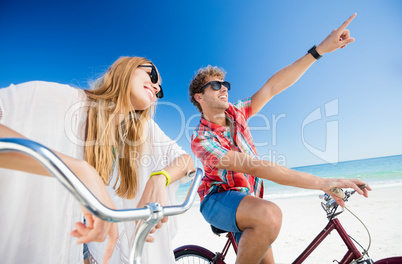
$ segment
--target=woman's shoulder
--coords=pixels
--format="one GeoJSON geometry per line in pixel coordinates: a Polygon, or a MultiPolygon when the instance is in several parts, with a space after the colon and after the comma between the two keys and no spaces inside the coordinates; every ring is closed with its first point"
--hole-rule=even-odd
{"type": "Polygon", "coordinates": [[[156,139],[160,139],[162,136],[162,138],[167,136],[165,134],[163,131],[160,127],[155,121],[154,119],[150,118],[151,119],[147,120],[147,128],[149,132],[153,137],[152,138],[156,139]]]}
{"type": "Polygon", "coordinates": [[[4,89],[0,89],[3,91],[11,90],[14,92],[26,92],[30,93],[43,92],[47,92],[52,93],[65,91],[64,92],[70,91],[68,92],[76,92],[76,90],[81,90],[79,89],[71,86],[67,84],[63,84],[54,82],[42,81],[30,81],[26,82],[17,84],[12,84],[4,89]]]}
{"type": "Polygon", "coordinates": [[[13,84],[0,90],[0,108],[3,113],[10,113],[17,108],[21,111],[31,111],[43,109],[69,109],[72,105],[85,103],[86,99],[84,91],[66,84],[62,84],[53,82],[39,81],[32,81],[18,84],[13,84]]]}
{"type": "Polygon", "coordinates": [[[18,98],[20,101],[22,96],[24,98],[38,99],[42,99],[46,100],[49,98],[54,99],[58,97],[66,99],[71,98],[77,98],[83,100],[86,98],[85,93],[83,90],[72,86],[68,84],[63,84],[54,82],[44,81],[30,81],[26,82],[17,84],[12,84],[4,89],[0,89],[0,93],[3,97],[18,98]]]}

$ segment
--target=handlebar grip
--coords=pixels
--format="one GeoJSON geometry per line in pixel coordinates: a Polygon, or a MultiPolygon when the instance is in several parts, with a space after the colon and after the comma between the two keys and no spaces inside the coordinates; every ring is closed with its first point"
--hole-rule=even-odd
{"type": "Polygon", "coordinates": [[[333,188],[330,190],[338,197],[342,199],[344,199],[346,195],[345,194],[343,190],[337,187],[333,188]]]}

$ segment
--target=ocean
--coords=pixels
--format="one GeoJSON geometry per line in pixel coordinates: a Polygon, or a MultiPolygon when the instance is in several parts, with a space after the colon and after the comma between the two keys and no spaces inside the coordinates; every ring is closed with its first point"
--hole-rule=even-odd
{"type": "MultiPolygon", "coordinates": [[[[291,168],[295,170],[309,173],[324,178],[344,178],[348,179],[355,178],[360,179],[368,184],[375,189],[402,185],[402,155],[397,155],[395,156],[391,156],[365,159],[340,162],[335,165],[329,164],[324,164],[291,168]]],[[[265,180],[264,181],[264,199],[271,199],[286,198],[302,196],[315,195],[322,193],[321,191],[315,190],[309,190],[286,186],[281,185],[265,180]]],[[[180,186],[176,196],[177,203],[184,200],[191,182],[180,186]]],[[[195,205],[199,204],[198,196],[194,204],[195,205]]]]}

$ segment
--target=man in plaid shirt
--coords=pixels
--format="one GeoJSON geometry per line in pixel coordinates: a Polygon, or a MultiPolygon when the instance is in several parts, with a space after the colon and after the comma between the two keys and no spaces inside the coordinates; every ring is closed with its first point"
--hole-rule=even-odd
{"type": "Polygon", "coordinates": [[[230,88],[230,83],[224,81],[225,73],[218,68],[209,66],[200,70],[193,78],[189,88],[191,101],[202,114],[200,122],[193,133],[191,145],[193,153],[200,159],[204,166],[205,175],[199,188],[199,194],[202,202],[200,208],[201,212],[206,220],[212,225],[218,228],[235,233],[238,244],[237,263],[274,263],[271,245],[278,236],[282,220],[282,214],[280,209],[276,204],[263,199],[263,189],[262,178],[281,184],[303,188],[321,190],[333,196],[340,205],[344,206],[343,200],[337,197],[331,190],[336,187],[345,188],[352,188],[367,197],[367,189],[362,190],[357,186],[365,184],[361,180],[325,179],[302,172],[298,172],[268,161],[258,159],[257,153],[246,120],[261,110],[264,105],[276,95],[295,83],[312,64],[324,54],[344,47],[354,41],[346,27],[356,15],[353,15],[316,47],[311,48],[308,53],[295,62],[276,73],[250,98],[240,101],[234,105],[228,102],[228,92],[230,88]]]}

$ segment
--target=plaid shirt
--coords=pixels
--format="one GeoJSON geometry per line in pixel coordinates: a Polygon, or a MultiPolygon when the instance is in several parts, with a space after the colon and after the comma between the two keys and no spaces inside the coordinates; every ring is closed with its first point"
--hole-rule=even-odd
{"type": "Polygon", "coordinates": [[[225,112],[226,116],[234,125],[233,138],[229,128],[212,123],[201,117],[200,124],[196,127],[192,136],[191,147],[193,152],[203,163],[205,175],[199,188],[198,192],[202,201],[205,196],[213,192],[223,192],[229,190],[236,190],[262,198],[263,194],[263,183],[261,179],[247,174],[223,169],[219,169],[215,166],[221,158],[230,150],[246,153],[257,159],[257,154],[248,125],[245,121],[251,116],[251,97],[238,102],[234,105],[230,103],[228,108],[225,112]]]}

